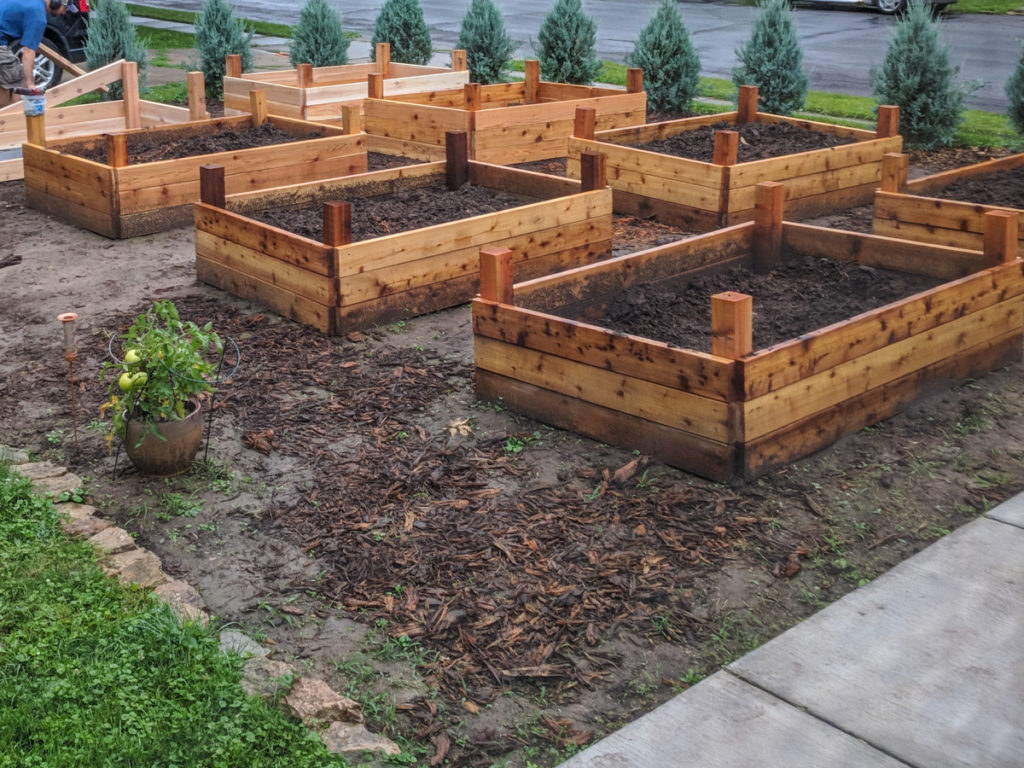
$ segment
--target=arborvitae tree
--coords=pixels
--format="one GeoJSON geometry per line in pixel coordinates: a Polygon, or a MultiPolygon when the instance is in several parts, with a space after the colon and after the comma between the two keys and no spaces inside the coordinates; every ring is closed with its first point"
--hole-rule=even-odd
{"type": "Polygon", "coordinates": [[[957,129],[963,120],[962,110],[965,89],[954,80],[960,68],[951,65],[947,48],[940,39],[938,19],[934,18],[930,6],[922,2],[912,2],[904,16],[898,19],[882,65],[871,73],[874,96],[880,104],[897,105],[900,109],[900,131],[907,146],[928,149],[951,144],[957,129]]]}
{"type": "Polygon", "coordinates": [[[466,50],[468,67],[472,81],[485,84],[501,82],[504,70],[509,66],[515,45],[506,31],[500,11],[493,0],[472,0],[467,12],[462,21],[457,47],[466,50]]]}
{"type": "Polygon", "coordinates": [[[197,15],[195,23],[195,48],[201,59],[196,65],[204,74],[206,93],[209,98],[220,98],[223,92],[223,78],[225,74],[225,59],[228,54],[237,54],[241,56],[243,72],[253,68],[253,58],[250,45],[253,32],[244,29],[240,20],[236,18],[232,9],[226,0],[207,0],[201,12],[197,15]]]}
{"type": "Polygon", "coordinates": [[[540,46],[538,53],[542,78],[548,81],[581,84],[588,84],[594,81],[600,72],[602,64],[595,54],[596,24],[592,17],[583,12],[582,0],[555,0],[554,5],[542,21],[538,37],[540,46]]]}
{"type": "Polygon", "coordinates": [[[290,47],[290,61],[293,66],[303,63],[309,63],[316,67],[348,64],[347,54],[350,42],[343,32],[341,16],[324,0],[308,0],[300,12],[298,25],[292,28],[292,41],[290,47]]]}
{"type": "Polygon", "coordinates": [[[808,88],[808,80],[802,68],[802,52],[799,45],[795,24],[789,5],[789,0],[761,0],[760,11],[754,22],[751,39],[735,51],[741,63],[732,69],[732,79],[735,85],[754,85],[758,87],[758,107],[760,111],[783,115],[788,115],[803,107],[808,88]]]}
{"type": "MultiPolygon", "coordinates": [[[[137,62],[138,68],[139,88],[143,87],[145,78],[146,58],[146,43],[138,37],[135,25],[131,21],[129,12],[124,4],[115,0],[96,0],[90,4],[89,31],[85,49],[87,67],[91,70],[121,59],[137,62]]],[[[109,85],[109,97],[114,100],[123,98],[122,83],[118,81],[109,85]]]]}
{"type": "Polygon", "coordinates": [[[700,73],[700,59],[691,42],[690,35],[674,0],[661,0],[657,9],[648,24],[640,33],[633,52],[627,58],[627,65],[642,69],[648,106],[657,110],[683,111],[689,108],[698,88],[700,73]]]}
{"type": "Polygon", "coordinates": [[[432,44],[429,32],[418,0],[386,0],[376,20],[375,27],[371,40],[371,58],[375,60],[376,44],[386,42],[390,44],[390,57],[392,61],[422,65],[429,64],[432,52],[432,44]]]}
{"type": "Polygon", "coordinates": [[[1018,132],[1024,134],[1024,47],[1015,69],[1006,83],[1005,89],[1009,102],[1008,115],[1018,132]]]}

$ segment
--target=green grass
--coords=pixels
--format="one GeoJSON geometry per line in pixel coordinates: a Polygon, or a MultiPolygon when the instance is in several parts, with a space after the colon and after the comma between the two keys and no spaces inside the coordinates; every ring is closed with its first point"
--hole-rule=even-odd
{"type": "Polygon", "coordinates": [[[240,658],[219,653],[216,629],[180,622],[166,607],[158,605],[144,591],[123,588],[102,573],[89,544],[67,540],[60,531],[55,506],[32,493],[30,484],[0,467],[0,715],[0,768],[31,766],[108,766],[115,755],[118,765],[203,766],[344,766],[345,760],[327,753],[318,739],[279,708],[244,694],[239,685],[240,658]]]}
{"type": "Polygon", "coordinates": [[[1024,2],[1021,0],[959,0],[948,9],[952,12],[961,13],[1003,14],[1018,9],[1024,8],[1024,2]]]}
{"type": "MultiPolygon", "coordinates": [[[[132,15],[162,20],[189,23],[194,23],[197,14],[192,12],[152,7],[129,3],[125,5],[132,15]]],[[[281,37],[291,37],[291,27],[288,25],[247,19],[243,19],[243,24],[246,29],[262,35],[281,37]]]]}
{"type": "Polygon", "coordinates": [[[162,51],[172,49],[193,48],[195,44],[195,35],[191,33],[165,29],[160,29],[139,25],[137,28],[140,38],[147,49],[162,51]]]}

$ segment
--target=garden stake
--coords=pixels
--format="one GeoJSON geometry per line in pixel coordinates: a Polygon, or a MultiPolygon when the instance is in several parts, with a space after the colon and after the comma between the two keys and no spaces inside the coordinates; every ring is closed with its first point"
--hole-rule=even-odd
{"type": "Polygon", "coordinates": [[[68,377],[71,399],[71,411],[75,450],[79,448],[77,428],[74,368],[74,363],[77,358],[77,351],[74,324],[78,317],[77,313],[68,312],[58,315],[58,320],[62,323],[64,342],[64,357],[69,363],[68,377]]]}

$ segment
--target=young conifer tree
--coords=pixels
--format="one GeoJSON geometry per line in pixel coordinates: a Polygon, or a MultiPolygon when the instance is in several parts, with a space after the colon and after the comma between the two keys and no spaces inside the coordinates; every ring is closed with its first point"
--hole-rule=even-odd
{"type": "Polygon", "coordinates": [[[397,62],[424,65],[429,63],[432,52],[432,44],[429,32],[418,0],[386,0],[376,20],[374,31],[371,40],[371,58],[375,61],[375,51],[377,43],[386,42],[390,44],[390,59],[397,62]]]}
{"type": "Polygon", "coordinates": [[[300,13],[298,25],[292,28],[292,41],[290,47],[290,60],[293,67],[301,63],[309,63],[315,67],[343,65],[348,63],[349,40],[344,34],[340,14],[329,5],[327,0],[307,0],[300,13]]]}
{"type": "Polygon", "coordinates": [[[760,12],[754,21],[751,38],[735,52],[741,63],[732,69],[732,79],[735,85],[756,85],[759,93],[758,108],[761,111],[788,116],[803,106],[808,91],[808,79],[802,68],[802,52],[800,48],[794,20],[787,0],[760,0],[760,12]]]}
{"type": "Polygon", "coordinates": [[[662,0],[648,24],[640,33],[633,52],[627,58],[627,65],[643,70],[648,106],[654,109],[679,112],[688,110],[697,91],[700,74],[700,59],[691,42],[690,35],[674,0],[662,0]]]}
{"type": "Polygon", "coordinates": [[[466,50],[468,66],[472,82],[487,84],[500,82],[503,78],[504,70],[508,68],[515,45],[506,31],[500,11],[493,0],[472,0],[467,12],[462,21],[457,47],[466,50]]]}
{"type": "Polygon", "coordinates": [[[955,80],[959,68],[951,65],[947,46],[940,40],[940,21],[933,17],[930,6],[922,2],[911,2],[907,11],[897,22],[882,65],[871,73],[874,96],[880,104],[897,105],[900,109],[900,131],[907,147],[930,149],[951,144],[957,129],[963,120],[962,110],[965,91],[955,80]]]}
{"type": "Polygon", "coordinates": [[[243,72],[253,68],[253,58],[250,45],[253,32],[244,30],[241,20],[236,18],[232,9],[226,0],[207,0],[195,21],[195,48],[200,57],[197,66],[204,74],[206,93],[209,98],[220,98],[223,92],[223,79],[226,69],[225,59],[228,54],[236,54],[241,56],[243,72]]]}
{"type": "MultiPolygon", "coordinates": [[[[86,65],[91,70],[118,60],[135,61],[138,66],[139,88],[143,87],[145,79],[146,59],[146,43],[138,37],[136,27],[131,21],[129,12],[124,4],[115,0],[97,0],[90,4],[89,33],[85,47],[86,65]]],[[[123,99],[122,83],[118,81],[109,85],[109,99],[123,99]]]]}
{"type": "Polygon", "coordinates": [[[1014,70],[1006,84],[1005,89],[1009,102],[1008,113],[1011,121],[1018,132],[1024,135],[1024,47],[1014,70]]]}
{"type": "Polygon", "coordinates": [[[600,72],[602,64],[595,54],[596,22],[583,11],[582,0],[555,0],[554,5],[542,21],[538,37],[540,46],[538,52],[542,78],[548,81],[578,84],[588,84],[594,81],[600,72]]]}

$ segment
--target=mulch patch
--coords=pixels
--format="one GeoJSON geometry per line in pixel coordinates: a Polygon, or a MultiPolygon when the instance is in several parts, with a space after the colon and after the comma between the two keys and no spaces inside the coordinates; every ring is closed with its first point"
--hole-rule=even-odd
{"type": "Polygon", "coordinates": [[[738,162],[745,162],[854,143],[855,139],[824,133],[785,123],[765,123],[753,122],[737,125],[723,122],[685,132],[669,138],[630,146],[640,149],[706,162],[713,162],[715,134],[718,130],[732,130],[739,132],[738,162]]]}

